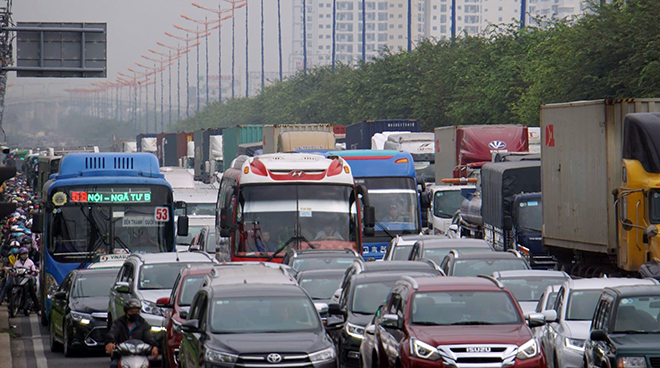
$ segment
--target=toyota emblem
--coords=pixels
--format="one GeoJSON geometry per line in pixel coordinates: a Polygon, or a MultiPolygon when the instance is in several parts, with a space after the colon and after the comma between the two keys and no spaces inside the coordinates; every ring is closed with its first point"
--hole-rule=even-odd
{"type": "Polygon", "coordinates": [[[506,142],[498,140],[493,140],[495,141],[491,141],[488,146],[493,150],[501,150],[505,149],[507,145],[506,142]]]}
{"type": "Polygon", "coordinates": [[[282,356],[276,353],[272,353],[267,356],[267,360],[269,363],[276,364],[281,362],[282,360],[282,356]]]}

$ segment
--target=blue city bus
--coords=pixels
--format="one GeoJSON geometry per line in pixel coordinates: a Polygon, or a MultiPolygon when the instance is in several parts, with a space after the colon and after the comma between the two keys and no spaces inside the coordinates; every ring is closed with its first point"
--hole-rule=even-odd
{"type": "Polygon", "coordinates": [[[363,250],[362,254],[364,259],[382,259],[388,244],[394,236],[408,234],[419,234],[421,230],[421,214],[419,198],[417,194],[417,186],[414,162],[411,153],[389,150],[347,150],[324,152],[326,156],[338,155],[347,161],[351,168],[356,184],[362,184],[367,187],[371,204],[376,210],[376,223],[374,236],[367,236],[363,234],[363,250]]]}
{"type": "Polygon", "coordinates": [[[41,191],[44,210],[35,216],[33,227],[36,232],[41,232],[41,272],[40,276],[42,313],[41,323],[46,325],[52,296],[69,272],[74,269],[84,267],[97,259],[120,258],[131,252],[171,252],[175,247],[174,205],[172,188],[161,174],[156,156],[149,153],[71,153],[62,158],[58,172],[51,175],[41,191]]]}

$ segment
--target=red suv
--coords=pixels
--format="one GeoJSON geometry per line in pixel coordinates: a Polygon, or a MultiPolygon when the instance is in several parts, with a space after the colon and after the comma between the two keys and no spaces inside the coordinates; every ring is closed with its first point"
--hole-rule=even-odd
{"type": "Polygon", "coordinates": [[[530,314],[526,321],[518,304],[511,293],[498,281],[489,276],[469,277],[429,277],[413,278],[404,276],[394,286],[384,305],[379,310],[372,324],[365,329],[365,334],[371,334],[372,338],[365,336],[364,342],[371,340],[372,345],[371,354],[361,348],[361,357],[365,368],[382,367],[404,368],[441,367],[464,368],[468,367],[491,368],[514,367],[518,368],[529,367],[539,368],[546,366],[545,359],[539,345],[530,328],[545,324],[542,314],[530,314]]]}
{"type": "Polygon", "coordinates": [[[170,297],[161,298],[157,300],[157,306],[167,308],[165,316],[166,320],[166,334],[163,340],[162,353],[164,367],[178,368],[178,356],[179,348],[182,336],[180,327],[183,322],[185,322],[194,296],[201,286],[205,278],[213,270],[212,265],[204,265],[202,266],[190,266],[182,269],[174,284],[170,297]]]}

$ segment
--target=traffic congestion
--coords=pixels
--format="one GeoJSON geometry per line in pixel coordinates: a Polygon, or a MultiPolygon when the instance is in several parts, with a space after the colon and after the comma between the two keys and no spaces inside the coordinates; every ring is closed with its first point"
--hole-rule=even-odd
{"type": "MultiPolygon", "coordinates": [[[[578,174],[579,148],[567,142],[559,153],[547,136],[542,145],[538,130],[522,126],[472,126],[421,132],[418,120],[363,121],[343,129],[325,124],[280,124],[152,135],[143,134],[121,145],[123,152],[100,152],[94,147],[13,150],[6,155],[1,196],[11,209],[2,221],[3,276],[0,303],[7,306],[13,346],[32,344],[29,357],[15,356],[24,365],[137,367],[354,368],[449,367],[660,367],[660,290],[655,218],[655,189],[647,189],[657,153],[652,145],[637,146],[657,130],[657,114],[629,113],[611,124],[637,133],[624,135],[618,165],[623,165],[622,183],[604,181],[589,188],[562,184],[578,174]],[[604,209],[599,235],[579,225],[593,223],[589,218],[548,229],[565,211],[580,212],[587,206],[604,209]],[[599,192],[606,183],[617,200],[605,202],[584,191],[599,192]],[[605,240],[606,250],[599,248],[593,235],[605,240]],[[613,229],[618,236],[612,243],[606,239],[613,229]],[[222,150],[209,148],[214,141],[222,150]],[[608,209],[615,210],[608,223],[608,209]]],[[[558,104],[542,107],[556,140],[566,139],[561,110],[583,108],[558,104]]],[[[601,119],[584,122],[600,130],[601,119]]]]}

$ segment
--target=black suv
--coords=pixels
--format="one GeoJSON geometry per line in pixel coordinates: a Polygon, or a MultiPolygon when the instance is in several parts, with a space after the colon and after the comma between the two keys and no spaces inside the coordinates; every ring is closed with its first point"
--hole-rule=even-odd
{"type": "Polygon", "coordinates": [[[413,246],[409,256],[409,260],[418,260],[424,258],[430,259],[437,263],[441,263],[445,256],[453,249],[459,250],[459,251],[464,253],[473,252],[483,252],[494,251],[488,243],[481,239],[472,239],[466,238],[452,239],[446,238],[444,239],[429,239],[417,241],[413,246]]]}
{"type": "Polygon", "coordinates": [[[266,272],[253,272],[255,267],[240,266],[236,268],[219,267],[208,284],[200,289],[194,297],[187,320],[181,327],[183,334],[179,355],[179,366],[183,368],[201,367],[229,367],[258,368],[269,366],[280,368],[311,367],[318,368],[337,368],[336,350],[324,329],[323,323],[312,301],[306,292],[284,273],[281,281],[273,280],[274,274],[266,272]],[[236,273],[235,277],[221,277],[226,272],[236,273]]]}
{"type": "Polygon", "coordinates": [[[496,271],[519,270],[531,270],[529,265],[518,252],[512,250],[504,252],[499,251],[475,252],[464,252],[452,250],[445,257],[441,263],[440,266],[447,276],[476,276],[482,274],[491,274],[496,271]]]}
{"type": "Polygon", "coordinates": [[[329,320],[328,326],[338,351],[340,367],[359,367],[360,359],[359,349],[364,336],[364,328],[372,319],[379,306],[384,302],[392,287],[404,274],[412,277],[423,276],[436,276],[437,272],[429,270],[429,272],[408,272],[404,271],[384,272],[371,272],[352,275],[347,281],[346,285],[341,294],[338,304],[329,304],[329,315],[338,315],[343,322],[334,327],[329,320]]]}
{"type": "Polygon", "coordinates": [[[353,249],[334,250],[330,249],[306,250],[299,250],[291,249],[284,255],[282,263],[291,267],[298,272],[308,270],[333,269],[345,269],[351,265],[354,260],[361,259],[360,255],[353,249]]]}
{"type": "Polygon", "coordinates": [[[585,367],[646,367],[655,368],[660,367],[660,286],[622,286],[621,287],[605,288],[601,295],[592,320],[590,336],[585,342],[585,367]]]}

